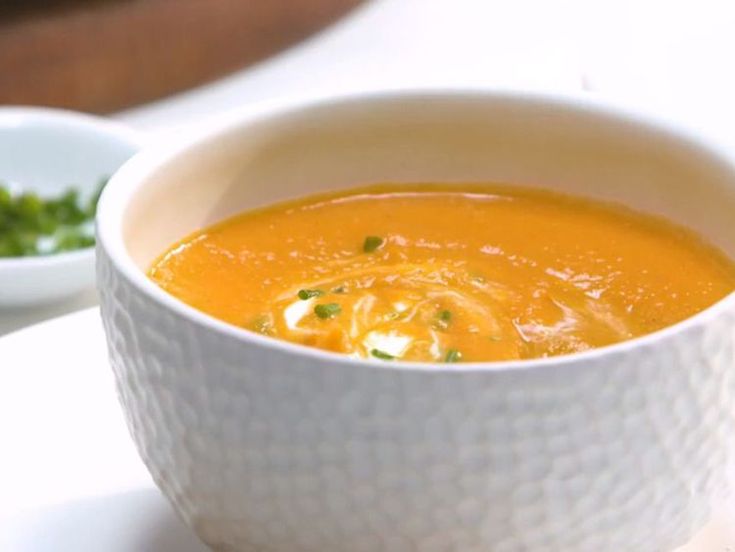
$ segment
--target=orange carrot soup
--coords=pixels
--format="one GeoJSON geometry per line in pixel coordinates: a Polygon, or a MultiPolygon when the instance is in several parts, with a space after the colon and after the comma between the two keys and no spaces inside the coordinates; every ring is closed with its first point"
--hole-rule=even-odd
{"type": "Polygon", "coordinates": [[[245,213],[195,233],[175,244],[154,263],[148,274],[160,287],[192,306],[238,327],[301,344],[364,358],[443,362],[525,359],[572,353],[619,342],[669,326],[706,308],[735,289],[735,263],[692,232],[661,219],[613,205],[546,192],[508,187],[402,185],[375,187],[303,199],[245,213]]]}

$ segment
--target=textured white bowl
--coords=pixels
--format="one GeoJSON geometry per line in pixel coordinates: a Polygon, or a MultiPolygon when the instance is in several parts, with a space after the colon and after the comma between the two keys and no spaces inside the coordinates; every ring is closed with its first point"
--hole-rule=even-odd
{"type": "MultiPolygon", "coordinates": [[[[109,176],[139,149],[140,140],[133,131],[105,119],[68,111],[30,107],[1,107],[0,112],[0,183],[10,184],[21,191],[30,190],[43,195],[58,195],[72,186],[78,188],[83,197],[90,197],[96,190],[101,179],[109,176]]],[[[94,247],[81,250],[40,257],[16,258],[0,258],[0,307],[19,307],[51,302],[92,287],[94,283],[94,247]]]]}
{"type": "Polygon", "coordinates": [[[143,271],[166,246],[187,233],[239,211],[289,197],[372,182],[429,181],[497,181],[535,185],[623,203],[676,220],[701,232],[735,256],[735,166],[699,140],[635,116],[580,100],[486,93],[439,92],[373,95],[242,112],[184,142],[144,152],[117,172],[102,199],[99,218],[98,270],[103,319],[120,397],[133,438],[154,478],[179,513],[216,551],[281,552],[480,552],[669,552],[686,541],[706,520],[725,491],[735,443],[735,295],[677,325],[642,338],[580,354],[534,361],[443,365],[359,361],[266,338],[222,323],[177,301],[147,280],[143,271]]]}

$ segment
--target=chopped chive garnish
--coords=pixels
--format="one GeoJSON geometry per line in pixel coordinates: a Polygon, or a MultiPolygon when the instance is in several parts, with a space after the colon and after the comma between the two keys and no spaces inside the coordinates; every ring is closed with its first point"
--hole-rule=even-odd
{"type": "Polygon", "coordinates": [[[395,356],[385,352],[378,349],[371,349],[370,354],[374,357],[383,360],[394,360],[395,356]]]}
{"type": "Polygon", "coordinates": [[[314,312],[316,316],[322,319],[326,319],[331,318],[339,314],[342,310],[340,305],[335,303],[330,303],[326,304],[319,304],[314,307],[314,312]]]}
{"type": "Polygon", "coordinates": [[[90,199],[84,199],[77,188],[71,188],[56,197],[42,197],[32,191],[19,194],[11,193],[10,189],[0,182],[0,257],[18,257],[47,255],[90,247],[95,244],[93,223],[98,199],[105,181],[103,181],[90,199]]]}
{"type": "Polygon", "coordinates": [[[345,286],[340,286],[333,288],[331,291],[336,294],[342,294],[346,292],[346,290],[345,286]]]}
{"type": "Polygon", "coordinates": [[[301,289],[298,293],[299,299],[303,300],[307,300],[314,297],[319,297],[324,295],[324,291],[317,289],[301,289]]]}
{"type": "Polygon", "coordinates": [[[434,324],[434,328],[441,330],[446,330],[448,327],[452,317],[451,311],[447,310],[443,310],[438,313],[436,322],[434,324]]]}
{"type": "Polygon", "coordinates": [[[383,238],[376,236],[366,236],[363,247],[364,252],[369,253],[376,251],[384,242],[383,238]]]}
{"type": "Polygon", "coordinates": [[[450,363],[454,363],[460,361],[462,357],[462,355],[460,351],[456,349],[449,349],[446,354],[445,358],[445,362],[450,363]]]}

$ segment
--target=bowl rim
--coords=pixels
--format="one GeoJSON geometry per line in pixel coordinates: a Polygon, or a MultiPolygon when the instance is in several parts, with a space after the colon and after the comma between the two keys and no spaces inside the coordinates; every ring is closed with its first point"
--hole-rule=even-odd
{"type": "MultiPolygon", "coordinates": [[[[5,128],[8,120],[17,119],[21,125],[29,122],[34,123],[43,123],[56,126],[70,125],[91,134],[104,134],[125,144],[133,150],[133,155],[142,149],[144,142],[143,135],[120,122],[104,117],[66,109],[38,106],[12,105],[2,105],[0,109],[0,129],[5,128]]],[[[12,257],[0,257],[0,270],[31,270],[38,267],[56,267],[62,264],[74,263],[94,256],[95,245],[74,250],[44,255],[12,257]]]]}
{"type": "Polygon", "coordinates": [[[690,317],[654,332],[624,341],[585,351],[550,357],[516,360],[452,363],[424,362],[357,358],[261,335],[228,323],[186,304],[153,283],[136,265],[127,251],[122,234],[125,210],[147,176],[194,148],[254,124],[318,108],[385,101],[460,100],[520,103],[524,105],[566,110],[573,113],[587,113],[631,125],[662,135],[701,152],[730,169],[735,180],[735,157],[719,143],[684,125],[629,106],[578,93],[554,93],[520,90],[464,88],[447,87],[397,90],[372,90],[334,95],[271,99],[228,111],[195,126],[178,132],[174,140],[149,146],[129,160],[112,176],[100,199],[96,220],[97,244],[117,271],[135,290],[146,298],[201,328],[242,343],[281,353],[309,359],[324,365],[415,372],[446,373],[500,373],[526,371],[554,366],[575,366],[594,362],[603,357],[627,355],[633,349],[648,348],[686,333],[735,308],[735,291],[690,317]]]}

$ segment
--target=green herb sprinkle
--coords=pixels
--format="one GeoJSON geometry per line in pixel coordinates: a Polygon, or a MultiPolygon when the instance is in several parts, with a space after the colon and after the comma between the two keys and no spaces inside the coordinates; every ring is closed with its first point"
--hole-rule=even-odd
{"type": "Polygon", "coordinates": [[[376,236],[366,236],[363,246],[363,252],[370,253],[375,251],[383,245],[384,239],[380,237],[376,236]]]}
{"type": "Polygon", "coordinates": [[[371,349],[370,354],[374,357],[383,360],[394,360],[396,357],[390,354],[385,352],[378,349],[371,349]]]}
{"type": "Polygon", "coordinates": [[[321,319],[327,319],[332,318],[338,315],[342,310],[340,305],[336,303],[329,303],[327,304],[319,304],[314,307],[314,314],[321,319]]]}
{"type": "Polygon", "coordinates": [[[323,296],[325,292],[319,289],[301,289],[298,293],[298,298],[302,300],[306,300],[310,299],[314,297],[318,297],[323,296]]]}

